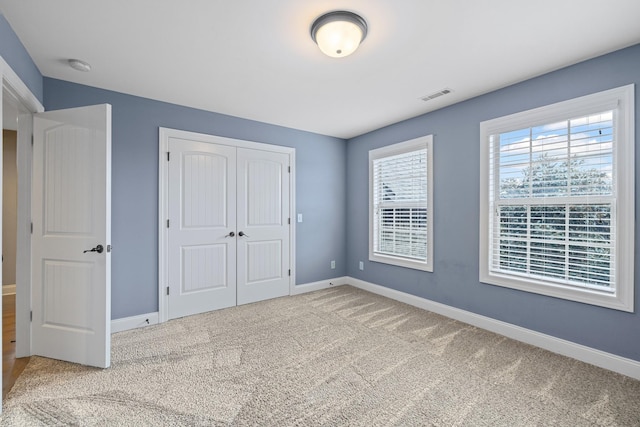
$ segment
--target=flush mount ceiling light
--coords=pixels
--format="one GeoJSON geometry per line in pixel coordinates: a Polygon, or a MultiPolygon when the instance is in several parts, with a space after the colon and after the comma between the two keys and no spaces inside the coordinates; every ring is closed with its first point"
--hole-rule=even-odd
{"type": "Polygon", "coordinates": [[[76,59],[69,59],[68,62],[69,66],[76,70],[84,72],[89,72],[91,69],[91,65],[88,63],[84,61],[76,59]]]}
{"type": "Polygon", "coordinates": [[[338,58],[348,56],[354,52],[365,38],[367,34],[367,25],[365,20],[360,16],[354,13],[345,11],[333,11],[318,17],[311,26],[311,37],[317,44],[322,52],[331,57],[338,58]]]}

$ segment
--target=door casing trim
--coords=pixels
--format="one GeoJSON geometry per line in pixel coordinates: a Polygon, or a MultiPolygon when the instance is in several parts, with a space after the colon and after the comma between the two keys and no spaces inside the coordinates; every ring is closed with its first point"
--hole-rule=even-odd
{"type": "MultiPolygon", "coordinates": [[[[5,60],[0,55],[0,76],[3,90],[0,96],[0,102],[6,93],[10,104],[15,105],[20,113],[18,125],[17,156],[18,190],[16,273],[16,357],[25,357],[31,355],[31,333],[30,322],[31,300],[31,235],[30,231],[31,217],[31,188],[32,150],[30,142],[32,137],[32,114],[43,112],[45,108],[23,81],[5,60]]],[[[0,115],[0,124],[2,124],[2,115],[0,115]]],[[[0,174],[3,167],[0,163],[0,174]]]]}

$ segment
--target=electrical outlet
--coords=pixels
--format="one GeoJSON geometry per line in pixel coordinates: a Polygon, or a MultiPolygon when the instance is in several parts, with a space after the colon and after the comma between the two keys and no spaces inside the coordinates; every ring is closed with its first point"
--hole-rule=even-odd
{"type": "Polygon", "coordinates": [[[335,260],[332,260],[330,264],[331,269],[335,269],[336,268],[336,264],[335,260]]]}
{"type": "Polygon", "coordinates": [[[359,264],[359,270],[364,270],[364,265],[363,261],[360,261],[359,264]]]}

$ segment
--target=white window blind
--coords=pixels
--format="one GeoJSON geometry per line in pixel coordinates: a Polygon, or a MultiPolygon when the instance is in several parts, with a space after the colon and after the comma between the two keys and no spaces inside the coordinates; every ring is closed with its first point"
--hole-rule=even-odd
{"type": "Polygon", "coordinates": [[[572,286],[593,287],[611,292],[615,290],[615,236],[611,233],[616,226],[613,211],[615,207],[613,147],[615,142],[613,132],[613,111],[604,111],[599,113],[563,121],[511,131],[491,136],[492,163],[491,168],[492,186],[497,194],[493,201],[495,211],[492,240],[491,268],[497,271],[556,281],[572,286]]]}
{"type": "Polygon", "coordinates": [[[430,264],[430,209],[429,150],[425,139],[418,142],[412,141],[408,144],[385,147],[382,151],[374,150],[371,156],[371,238],[370,258],[376,261],[387,262],[412,267],[412,263],[418,264],[420,269],[427,269],[430,264]]]}
{"type": "Polygon", "coordinates": [[[481,141],[480,224],[480,282],[487,283],[627,311],[633,311],[634,291],[635,187],[634,86],[630,85],[486,121],[480,124],[481,141]]]}
{"type": "Polygon", "coordinates": [[[374,252],[379,253],[410,258],[425,261],[427,249],[427,205],[426,148],[416,151],[374,160],[373,164],[374,172],[374,209],[376,218],[374,228],[374,252]]]}

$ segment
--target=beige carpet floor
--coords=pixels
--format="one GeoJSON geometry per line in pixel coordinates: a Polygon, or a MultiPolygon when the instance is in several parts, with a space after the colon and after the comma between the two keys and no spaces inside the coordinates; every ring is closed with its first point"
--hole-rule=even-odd
{"type": "Polygon", "coordinates": [[[342,286],[313,293],[261,302],[176,320],[150,327],[112,335],[112,367],[103,371],[34,356],[5,402],[1,425],[14,426],[67,425],[188,426],[524,426],[640,426],[640,381],[570,359],[425,311],[347,286],[342,286]]]}

